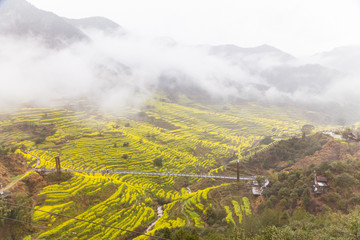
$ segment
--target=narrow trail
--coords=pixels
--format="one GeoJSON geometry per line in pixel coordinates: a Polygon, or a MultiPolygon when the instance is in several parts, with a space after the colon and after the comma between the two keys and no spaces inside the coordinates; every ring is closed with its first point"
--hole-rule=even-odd
{"type": "Polygon", "coordinates": [[[9,190],[14,186],[21,180],[27,176],[28,176],[30,172],[33,172],[33,170],[29,170],[23,174],[22,175],[22,176],[13,181],[6,186],[4,188],[0,189],[0,194],[1,194],[5,191],[9,190]]]}
{"type": "Polygon", "coordinates": [[[36,158],[37,161],[35,167],[33,168],[38,168],[41,162],[39,157],[38,157],[34,155],[33,155],[30,153],[34,150],[27,151],[28,154],[31,154],[31,156],[35,158],[36,158]]]}
{"type": "Polygon", "coordinates": [[[146,230],[145,233],[147,233],[151,230],[152,230],[155,225],[159,220],[162,216],[163,215],[163,211],[162,206],[158,206],[157,209],[157,216],[158,216],[157,220],[150,225],[146,230]]]}
{"type": "MultiPolygon", "coordinates": [[[[21,180],[28,176],[30,173],[31,172],[35,172],[38,167],[39,166],[41,162],[39,158],[37,156],[33,155],[31,155],[37,159],[37,163],[36,163],[35,167],[27,171],[20,177],[11,182],[6,186],[0,189],[0,194],[1,196],[4,192],[9,190],[14,186],[21,180]]],[[[30,154],[31,152],[32,151],[27,152],[30,154]]]]}

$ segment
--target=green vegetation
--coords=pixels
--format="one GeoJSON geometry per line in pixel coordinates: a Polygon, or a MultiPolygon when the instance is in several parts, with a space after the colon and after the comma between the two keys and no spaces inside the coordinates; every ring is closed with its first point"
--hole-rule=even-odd
{"type": "Polygon", "coordinates": [[[321,149],[323,145],[329,141],[330,137],[324,135],[320,133],[316,133],[316,134],[303,138],[294,137],[288,140],[284,140],[280,141],[272,147],[267,151],[263,151],[254,155],[249,158],[248,163],[250,167],[254,168],[256,167],[255,171],[262,173],[262,169],[268,170],[270,169],[274,169],[278,171],[292,166],[299,160],[307,156],[313,155],[317,151],[321,149]]]}
{"type": "Polygon", "coordinates": [[[306,135],[313,133],[311,132],[316,128],[312,125],[307,124],[301,127],[303,128],[301,128],[302,134],[302,138],[304,139],[306,135]]]}
{"type": "Polygon", "coordinates": [[[162,161],[163,161],[162,158],[158,157],[160,158],[156,158],[154,161],[154,166],[162,168],[161,167],[163,166],[162,161]]]}
{"type": "MultiPolygon", "coordinates": [[[[19,111],[0,123],[1,141],[15,148],[6,154],[21,156],[33,167],[40,158],[40,167],[55,168],[55,156],[60,155],[62,169],[83,169],[102,170],[102,173],[63,173],[58,180],[56,174],[49,174],[44,178],[50,185],[43,187],[39,194],[32,198],[32,205],[40,209],[126,229],[145,232],[146,228],[157,219],[157,207],[161,206],[164,212],[162,216],[147,234],[157,234],[173,239],[272,239],[260,237],[272,236],[299,236],[308,230],[314,231],[320,215],[326,216],[331,225],[337,210],[347,215],[341,216],[351,229],[356,229],[356,223],[346,222],[359,211],[353,208],[358,202],[357,189],[352,187],[360,180],[355,166],[348,170],[348,165],[357,164],[356,147],[339,142],[330,142],[330,138],[321,134],[310,134],[301,139],[301,127],[308,124],[309,113],[294,108],[290,109],[246,103],[228,106],[199,104],[181,96],[176,102],[152,100],[145,109],[128,109],[127,117],[104,114],[82,102],[84,111],[72,110],[77,108],[70,105],[65,109],[50,109],[28,108],[19,111]],[[251,185],[242,182],[238,184],[224,180],[188,178],[164,176],[122,175],[108,173],[104,170],[120,170],[201,174],[236,175],[235,165],[231,161],[241,159],[241,175],[252,175],[267,176],[271,183],[262,197],[251,196],[251,185]],[[349,158],[331,161],[308,159],[331,144],[348,153],[349,158]],[[331,186],[330,191],[323,195],[315,197],[312,192],[313,169],[329,178],[331,186]]],[[[34,211],[29,219],[34,225],[34,230],[24,231],[22,236],[30,236],[39,239],[148,239],[144,236],[134,235],[128,232],[34,211]]],[[[257,177],[260,186],[266,180],[261,177],[257,177]]]]}
{"type": "Polygon", "coordinates": [[[61,172],[61,173],[59,176],[56,172],[53,172],[46,174],[45,177],[44,177],[47,182],[62,182],[70,180],[74,175],[72,173],[68,172],[61,172]]]}
{"type": "MultiPolygon", "coordinates": [[[[31,213],[28,209],[20,207],[13,205],[9,205],[0,200],[0,236],[5,240],[15,239],[19,239],[26,234],[31,234],[36,230],[31,226],[25,222],[31,222],[32,217],[31,213]],[[2,218],[1,217],[9,218],[19,220],[15,222],[14,221],[2,218]]],[[[29,198],[24,194],[20,193],[13,196],[13,203],[31,207],[31,202],[29,198]]]]}

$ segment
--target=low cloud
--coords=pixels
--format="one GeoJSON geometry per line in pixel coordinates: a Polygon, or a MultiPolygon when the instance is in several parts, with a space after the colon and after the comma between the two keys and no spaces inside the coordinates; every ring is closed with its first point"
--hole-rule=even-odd
{"type": "Polygon", "coordinates": [[[130,35],[108,35],[100,31],[85,32],[92,41],[80,41],[63,48],[54,49],[46,47],[41,39],[29,37],[14,37],[4,36],[0,37],[0,67],[1,71],[0,108],[12,107],[26,103],[30,103],[40,106],[52,106],[66,100],[86,99],[97,104],[105,110],[121,112],[126,106],[139,106],[165,86],[171,90],[196,88],[213,98],[225,101],[233,99],[280,102],[292,101],[303,104],[319,104],[334,103],[342,106],[360,103],[360,96],[356,91],[360,87],[357,75],[350,75],[316,65],[305,65],[299,61],[265,47],[254,52],[241,52],[231,55],[215,53],[211,46],[189,46],[162,39],[152,39],[130,35]]]}

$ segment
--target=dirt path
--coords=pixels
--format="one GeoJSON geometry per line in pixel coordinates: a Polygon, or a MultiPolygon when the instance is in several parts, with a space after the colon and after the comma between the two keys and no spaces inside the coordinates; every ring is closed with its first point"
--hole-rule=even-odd
{"type": "Polygon", "coordinates": [[[14,186],[21,180],[25,178],[27,176],[32,172],[33,172],[33,170],[29,170],[16,179],[3,188],[1,189],[0,190],[1,195],[3,192],[8,190],[12,188],[14,186]]]}
{"type": "Polygon", "coordinates": [[[162,206],[158,206],[157,209],[157,219],[149,226],[145,232],[146,233],[147,233],[151,230],[152,230],[155,225],[159,220],[162,216],[163,215],[163,211],[162,206]]]}

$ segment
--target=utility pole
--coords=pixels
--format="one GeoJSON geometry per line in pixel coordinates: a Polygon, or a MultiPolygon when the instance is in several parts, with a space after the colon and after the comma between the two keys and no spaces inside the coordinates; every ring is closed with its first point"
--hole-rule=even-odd
{"type": "Polygon", "coordinates": [[[61,173],[60,159],[59,155],[56,155],[55,158],[56,164],[56,168],[57,176],[59,177],[61,173]]]}
{"type": "Polygon", "coordinates": [[[239,173],[240,169],[240,163],[238,158],[237,163],[237,181],[239,184],[240,177],[239,173]]]}

